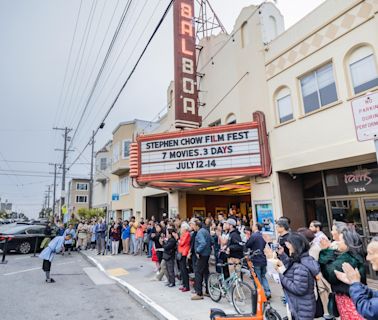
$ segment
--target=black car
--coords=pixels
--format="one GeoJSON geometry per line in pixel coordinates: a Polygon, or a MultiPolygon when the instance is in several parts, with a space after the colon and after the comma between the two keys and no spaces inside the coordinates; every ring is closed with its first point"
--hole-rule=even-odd
{"type": "Polygon", "coordinates": [[[45,236],[44,234],[45,226],[41,225],[23,225],[20,224],[16,225],[10,225],[9,228],[2,227],[0,230],[0,249],[3,251],[6,237],[8,239],[7,248],[7,252],[12,251],[16,251],[23,254],[34,252],[35,248],[35,245],[37,245],[37,251],[40,251],[40,246],[45,236]]]}

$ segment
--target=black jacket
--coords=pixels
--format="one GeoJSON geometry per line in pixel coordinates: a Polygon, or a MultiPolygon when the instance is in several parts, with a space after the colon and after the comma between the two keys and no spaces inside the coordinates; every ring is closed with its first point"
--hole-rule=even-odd
{"type": "Polygon", "coordinates": [[[159,249],[163,247],[159,240],[161,236],[161,232],[157,232],[156,231],[155,236],[151,236],[151,240],[153,241],[155,245],[155,249],[159,249]]]}
{"type": "Polygon", "coordinates": [[[163,259],[167,261],[175,258],[176,248],[176,241],[174,238],[170,238],[163,246],[164,250],[163,255],[163,259]]]}
{"type": "Polygon", "coordinates": [[[233,258],[237,258],[239,259],[243,258],[243,247],[241,244],[242,240],[240,234],[240,233],[236,228],[229,233],[229,238],[228,247],[230,250],[229,257],[233,258]]]}
{"type": "Polygon", "coordinates": [[[259,231],[253,233],[248,240],[246,244],[246,247],[251,250],[252,253],[258,250],[260,250],[261,253],[257,255],[253,256],[252,261],[255,266],[267,266],[267,260],[264,251],[266,244],[266,242],[263,237],[261,232],[259,231]]]}

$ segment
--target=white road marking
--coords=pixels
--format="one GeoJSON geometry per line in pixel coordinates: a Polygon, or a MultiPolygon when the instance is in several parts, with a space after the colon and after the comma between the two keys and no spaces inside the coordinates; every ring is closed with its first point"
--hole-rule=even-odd
{"type": "Polygon", "coordinates": [[[25,256],[27,257],[20,257],[14,259],[16,260],[21,260],[30,258],[30,256],[25,256]]]}
{"type": "MultiPolygon", "coordinates": [[[[23,273],[36,270],[41,270],[41,267],[35,267],[37,268],[33,268],[21,270],[13,272],[2,274],[4,276],[14,275],[16,274],[23,273]]],[[[56,264],[56,266],[65,265],[75,263],[73,262],[66,262],[64,263],[56,264]]]]}

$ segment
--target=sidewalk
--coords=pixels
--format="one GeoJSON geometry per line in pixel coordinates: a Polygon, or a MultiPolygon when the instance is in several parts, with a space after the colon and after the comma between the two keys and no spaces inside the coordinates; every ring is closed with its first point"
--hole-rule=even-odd
{"type": "MultiPolygon", "coordinates": [[[[155,266],[153,262],[145,256],[132,256],[120,254],[116,256],[106,255],[108,256],[96,255],[96,251],[80,251],[91,263],[104,272],[111,278],[115,280],[139,302],[147,307],[160,319],[181,320],[209,320],[209,312],[211,308],[220,308],[229,313],[235,313],[232,303],[230,303],[224,298],[218,303],[213,302],[210,298],[205,298],[200,301],[192,301],[190,292],[183,293],[179,290],[178,280],[175,288],[166,288],[164,279],[160,282],[155,279],[156,274],[154,271],[155,266]]],[[[286,315],[286,311],[285,307],[280,300],[282,293],[280,286],[270,281],[272,293],[272,305],[282,316],[286,315]]]]}

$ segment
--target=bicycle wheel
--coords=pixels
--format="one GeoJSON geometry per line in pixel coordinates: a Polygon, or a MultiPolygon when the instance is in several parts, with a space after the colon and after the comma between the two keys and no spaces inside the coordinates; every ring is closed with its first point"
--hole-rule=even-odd
{"type": "Polygon", "coordinates": [[[271,308],[266,309],[264,313],[264,320],[282,320],[281,316],[280,316],[276,310],[270,307],[271,308]]]}
{"type": "Polygon", "coordinates": [[[219,275],[215,273],[211,273],[209,276],[208,281],[208,287],[210,298],[215,302],[219,302],[222,296],[221,286],[219,278],[219,275]]]}
{"type": "Polygon", "coordinates": [[[237,313],[242,314],[251,314],[253,311],[253,306],[252,302],[253,292],[252,288],[246,283],[242,281],[237,281],[233,287],[232,290],[231,294],[232,302],[237,313]]]}

